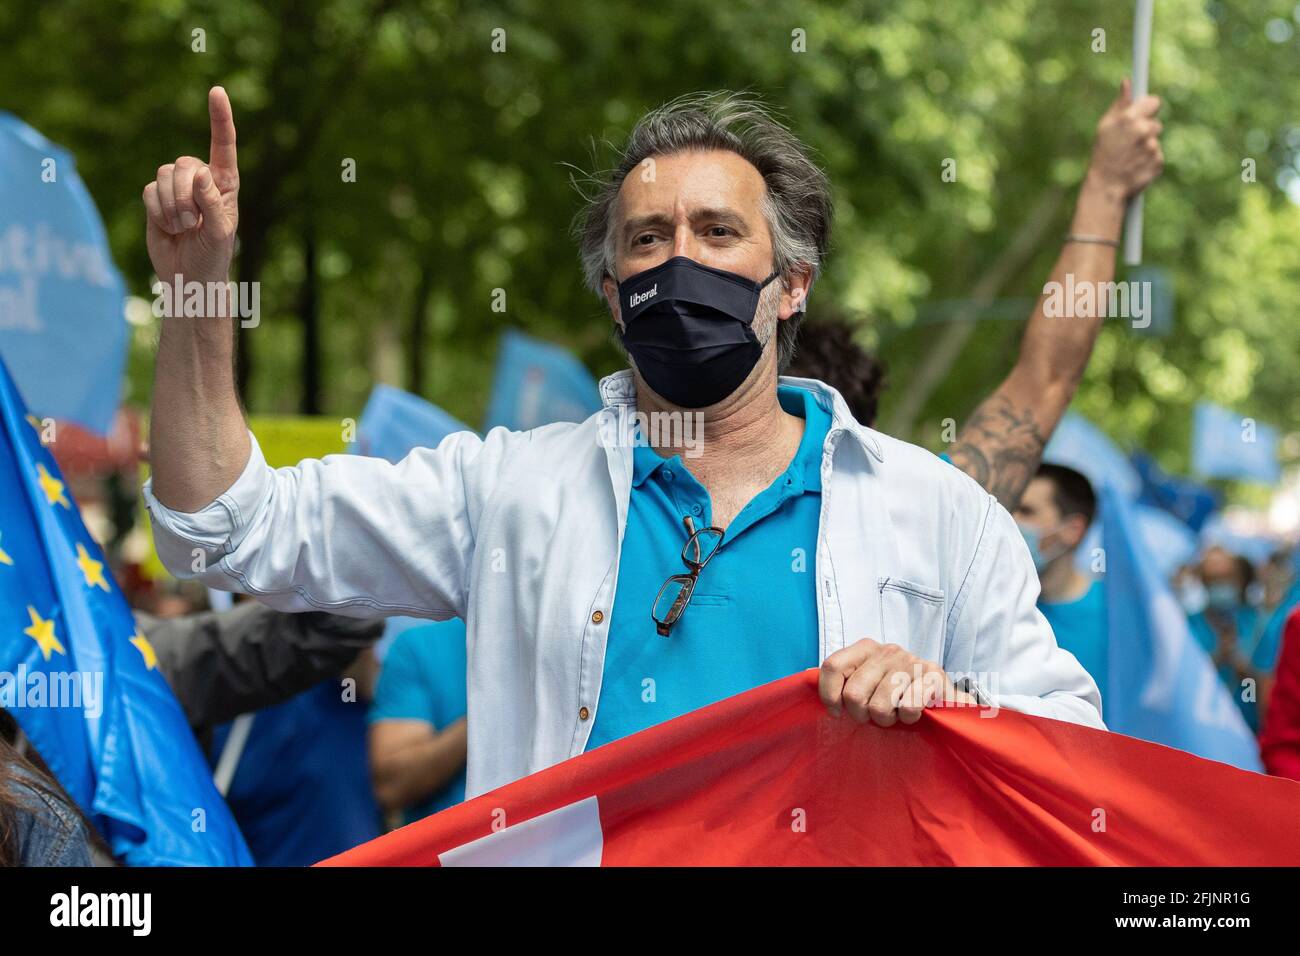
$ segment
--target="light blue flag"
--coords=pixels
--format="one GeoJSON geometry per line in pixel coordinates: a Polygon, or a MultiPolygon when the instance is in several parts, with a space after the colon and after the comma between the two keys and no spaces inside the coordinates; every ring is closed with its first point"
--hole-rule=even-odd
{"type": "Polygon", "coordinates": [[[373,388],[359,422],[357,441],[349,448],[351,452],[367,456],[383,458],[395,463],[400,461],[415,447],[435,447],[451,432],[470,430],[467,426],[437,406],[418,396],[388,385],[379,384],[373,388]]]}
{"type": "Polygon", "coordinates": [[[218,792],[183,711],[162,674],[153,649],[137,626],[96,542],[90,536],[52,455],[44,446],[3,364],[0,360],[0,541],[0,703],[17,721],[60,782],[104,836],[115,855],[131,865],[252,865],[251,856],[229,811],[218,792]]]}
{"type": "Polygon", "coordinates": [[[1212,403],[1201,402],[1195,407],[1192,451],[1193,471],[1201,477],[1246,480],[1275,485],[1280,479],[1280,466],[1277,453],[1278,431],[1273,427],[1255,422],[1212,403]]]}
{"type": "Polygon", "coordinates": [[[38,415],[74,421],[99,434],[107,434],[120,401],[128,335],[124,314],[125,286],[111,258],[104,228],[90,195],[76,172],[73,156],[9,113],[0,112],[0,352],[30,409],[38,415]]]}
{"type": "MultiPolygon", "coordinates": [[[[373,388],[363,412],[358,428],[358,439],[349,450],[354,453],[384,458],[396,464],[415,447],[436,447],[442,439],[453,432],[469,430],[467,426],[437,406],[418,396],[391,386],[380,384],[373,388]]],[[[374,648],[380,662],[398,634],[413,627],[429,625],[429,621],[410,617],[392,617],[387,620],[384,635],[374,648]]]]}
{"type": "Polygon", "coordinates": [[[1133,507],[1133,515],[1140,538],[1148,554],[1155,565],[1156,573],[1164,580],[1169,580],[1179,568],[1193,560],[1197,556],[1199,549],[1197,536],[1188,526],[1173,515],[1157,507],[1136,503],[1133,507]]]}
{"type": "MultiPolygon", "coordinates": [[[[1196,534],[1178,518],[1160,508],[1137,502],[1133,504],[1133,516],[1139,537],[1158,573],[1164,579],[1169,580],[1179,568],[1195,559],[1200,550],[1200,545],[1196,534]]],[[[1086,574],[1092,574],[1102,545],[1102,529],[1104,522],[1099,508],[1098,516],[1090,526],[1075,554],[1075,566],[1086,574]]]]}
{"type": "Polygon", "coordinates": [[[1144,322],[1139,322],[1136,316],[1129,322],[1135,334],[1154,337],[1166,337],[1172,332],[1175,321],[1175,298],[1174,285],[1168,269],[1151,265],[1139,265],[1128,269],[1125,279],[1131,289],[1141,287],[1147,310],[1144,322]]]}
{"type": "Polygon", "coordinates": [[[1067,466],[1083,474],[1098,492],[1106,483],[1111,483],[1129,500],[1137,498],[1142,489],[1142,479],[1126,455],[1098,428],[1082,416],[1071,412],[1064,416],[1044,451],[1043,462],[1067,466]]]}
{"type": "Polygon", "coordinates": [[[1208,655],[1193,638],[1182,609],[1139,536],[1134,507],[1124,494],[1107,484],[1101,494],[1106,562],[1105,581],[1109,630],[1109,686],[1103,689],[1105,722],[1112,731],[1141,738],[1262,773],[1257,744],[1226,686],[1221,682],[1208,655]]]}
{"type": "Polygon", "coordinates": [[[597,384],[585,367],[567,350],[509,329],[503,337],[497,362],[492,393],[486,416],[485,431],[497,426],[504,426],[512,430],[526,430],[554,422],[581,422],[601,408],[597,384]]]}

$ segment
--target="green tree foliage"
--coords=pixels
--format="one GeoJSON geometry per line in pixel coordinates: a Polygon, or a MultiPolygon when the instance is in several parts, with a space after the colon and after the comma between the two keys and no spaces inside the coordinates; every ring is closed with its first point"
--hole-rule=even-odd
{"type": "MultiPolygon", "coordinates": [[[[836,187],[838,216],[832,260],[810,306],[847,313],[892,366],[886,417],[938,332],[942,304],[966,297],[1050,189],[1065,190],[1046,241],[998,292],[1000,299],[1033,299],[1055,257],[1096,122],[1129,69],[1132,3],[1058,0],[857,0],[853,2],[730,3],[399,0],[213,0],[70,0],[18,5],[0,4],[0,104],[75,152],[133,294],[152,298],[139,193],[158,165],[187,153],[206,157],[205,89],[222,82],[235,102],[243,177],[240,270],[263,281],[261,327],[243,334],[246,398],[252,410],[354,415],[375,379],[414,388],[472,424],[482,418],[498,334],[509,325],[570,345],[597,374],[621,365],[602,303],[583,289],[568,225],[580,202],[570,175],[610,163],[606,141],[617,142],[644,109],[689,90],[744,87],[767,97],[817,150],[836,187]],[[506,312],[492,310],[496,289],[505,290],[506,312]],[[940,171],[951,158],[958,177],[945,183],[940,171]],[[355,182],[344,181],[344,162],[355,161],[355,182]]],[[[1156,15],[1151,88],[1165,97],[1167,171],[1147,199],[1146,261],[1170,269],[1177,295],[1177,326],[1167,338],[1140,338],[1118,321],[1106,327],[1076,405],[1121,441],[1149,446],[1169,468],[1186,468],[1191,405],[1202,395],[1288,429],[1300,416],[1300,280],[1297,167],[1300,125],[1295,94],[1300,11],[1290,1],[1220,2],[1161,0],[1156,15]],[[1257,182],[1242,182],[1248,158],[1257,182]]],[[[929,400],[910,438],[937,447],[942,418],[963,418],[1013,363],[1022,322],[1002,309],[985,316],[958,363],[929,400]]],[[[142,330],[132,357],[130,398],[148,401],[152,330],[142,330]]]]}

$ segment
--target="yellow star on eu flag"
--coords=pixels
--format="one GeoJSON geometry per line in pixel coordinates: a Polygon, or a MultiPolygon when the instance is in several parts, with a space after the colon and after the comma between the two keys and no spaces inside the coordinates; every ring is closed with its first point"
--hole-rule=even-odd
{"type": "Polygon", "coordinates": [[[53,652],[57,652],[66,655],[66,651],[55,635],[55,623],[53,619],[42,619],[34,607],[29,605],[27,609],[31,618],[32,624],[23,632],[36,641],[45,660],[49,661],[53,652]]]}
{"type": "Polygon", "coordinates": [[[14,564],[13,559],[0,547],[0,564],[10,565],[11,566],[14,564]]]}
{"type": "Polygon", "coordinates": [[[60,504],[64,507],[70,509],[70,504],[63,493],[64,483],[55,478],[43,465],[38,463],[38,482],[47,499],[48,504],[60,504]]]}
{"type": "Polygon", "coordinates": [[[106,592],[110,590],[109,585],[103,574],[104,563],[94,560],[82,543],[78,542],[76,546],[77,554],[77,564],[82,572],[88,587],[99,587],[106,592]]]}
{"type": "Polygon", "coordinates": [[[149,671],[155,669],[157,665],[157,658],[156,653],[149,641],[145,638],[138,628],[129,642],[135,646],[142,656],[146,667],[149,671]]]}

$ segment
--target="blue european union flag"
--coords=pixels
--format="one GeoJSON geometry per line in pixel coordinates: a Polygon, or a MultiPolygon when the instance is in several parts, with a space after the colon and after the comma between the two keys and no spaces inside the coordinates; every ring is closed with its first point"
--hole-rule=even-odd
{"type": "Polygon", "coordinates": [[[1259,423],[1208,402],[1200,402],[1195,406],[1194,417],[1192,459],[1194,472],[1203,477],[1248,480],[1275,485],[1280,479],[1280,466],[1277,453],[1278,435],[1276,428],[1259,423]]]}
{"type": "Polygon", "coordinates": [[[69,420],[106,435],[120,401],[128,335],[124,314],[125,286],[111,258],[104,227],[88,191],[77,174],[73,156],[12,115],[0,111],[0,352],[33,410],[40,415],[69,420]]]}
{"type": "Polygon", "coordinates": [[[582,422],[602,407],[595,381],[582,363],[567,350],[513,330],[507,330],[503,337],[497,362],[492,393],[486,416],[484,431],[500,425],[513,430],[527,430],[555,422],[582,422]]]}
{"type": "Polygon", "coordinates": [[[41,443],[40,422],[29,415],[4,362],[0,361],[0,578],[0,705],[10,712],[68,792],[101,831],[115,855],[130,865],[252,865],[250,853],[214,783],[182,710],[158,667],[154,650],[136,626],[126,600],[114,582],[101,551],[87,531],[52,455],[41,443]]]}
{"type": "Polygon", "coordinates": [[[1109,678],[1103,701],[1105,722],[1112,731],[1141,738],[1262,773],[1257,743],[1225,685],[1221,682],[1208,655],[1192,637],[1185,614],[1139,536],[1133,503],[1108,483],[1101,493],[1101,508],[1106,565],[1105,580],[1109,630],[1109,678]]]}

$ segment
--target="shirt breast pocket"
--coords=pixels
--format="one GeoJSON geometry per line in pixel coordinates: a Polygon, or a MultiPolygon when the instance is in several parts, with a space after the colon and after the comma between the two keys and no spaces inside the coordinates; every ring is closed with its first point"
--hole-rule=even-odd
{"type": "Polygon", "coordinates": [[[898,644],[921,659],[941,664],[944,647],[944,634],[946,596],[943,590],[921,585],[898,578],[885,577],[878,580],[880,596],[880,642],[898,644]]]}

